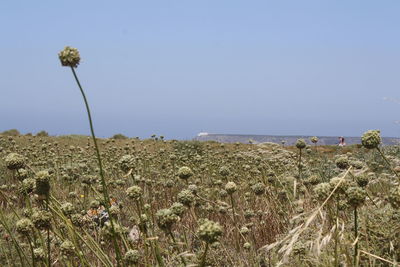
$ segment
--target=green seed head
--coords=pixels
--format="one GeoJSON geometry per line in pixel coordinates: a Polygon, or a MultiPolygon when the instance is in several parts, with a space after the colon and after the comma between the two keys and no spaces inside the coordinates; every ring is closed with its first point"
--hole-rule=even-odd
{"type": "Polygon", "coordinates": [[[228,182],[225,186],[225,190],[226,190],[228,194],[232,194],[237,191],[237,185],[233,182],[228,182]]]}
{"type": "Polygon", "coordinates": [[[219,223],[206,219],[205,219],[200,222],[200,225],[197,232],[197,233],[200,239],[204,241],[209,244],[211,244],[217,241],[222,235],[222,228],[219,224],[219,223]]]}
{"type": "Polygon", "coordinates": [[[42,210],[36,210],[32,215],[31,219],[36,228],[42,230],[49,229],[51,225],[52,214],[50,212],[42,210]]]}
{"type": "Polygon", "coordinates": [[[306,143],[304,139],[298,139],[296,143],[296,147],[299,149],[304,149],[306,147],[306,143]]]}
{"type": "Polygon", "coordinates": [[[182,203],[176,202],[174,203],[173,203],[171,207],[170,208],[170,209],[174,214],[178,216],[182,216],[186,209],[186,208],[182,203]]]}
{"type": "Polygon", "coordinates": [[[6,167],[11,170],[17,170],[24,167],[25,163],[24,157],[16,153],[11,153],[7,155],[5,159],[6,167]]]}
{"type": "Polygon", "coordinates": [[[79,65],[80,61],[80,56],[79,52],[76,48],[72,48],[72,47],[67,46],[61,51],[60,51],[58,55],[62,66],[65,66],[75,68],[79,65]]]}
{"type": "Polygon", "coordinates": [[[186,180],[192,176],[193,176],[193,174],[192,170],[188,167],[184,166],[185,167],[181,167],[178,171],[178,177],[181,179],[186,180]]]}
{"type": "Polygon", "coordinates": [[[50,189],[50,175],[48,171],[40,171],[35,174],[36,185],[36,193],[40,196],[48,196],[50,189]]]}
{"type": "Polygon", "coordinates": [[[193,191],[187,190],[182,190],[177,196],[178,201],[184,205],[189,206],[193,203],[195,197],[192,192],[193,191]]]}
{"type": "Polygon", "coordinates": [[[131,186],[133,187],[129,187],[126,191],[126,195],[127,194],[129,198],[136,200],[139,200],[142,195],[142,189],[138,186],[131,186]]]}
{"type": "Polygon", "coordinates": [[[265,190],[265,186],[264,184],[259,182],[260,183],[257,183],[252,186],[251,187],[252,191],[257,195],[261,195],[264,194],[265,190]]]}
{"type": "Polygon", "coordinates": [[[170,231],[172,227],[175,223],[179,221],[179,217],[175,214],[173,213],[171,209],[160,209],[156,214],[157,222],[160,228],[165,231],[170,231]]]}
{"type": "Polygon", "coordinates": [[[124,260],[127,266],[132,266],[138,264],[140,256],[139,252],[140,251],[136,250],[129,249],[126,253],[124,257],[124,260]]]}
{"type": "Polygon", "coordinates": [[[362,139],[361,137],[362,144],[365,148],[370,149],[379,148],[377,147],[381,144],[381,140],[380,131],[378,130],[369,130],[363,134],[362,139]]]}
{"type": "Polygon", "coordinates": [[[355,187],[349,187],[346,192],[347,196],[348,203],[354,207],[360,206],[360,205],[364,203],[366,195],[366,191],[363,189],[357,186],[353,186],[355,187]]]}
{"type": "Polygon", "coordinates": [[[34,226],[31,220],[26,218],[25,218],[18,221],[17,221],[16,225],[16,229],[19,234],[27,236],[33,233],[33,228],[34,226]]]}
{"type": "Polygon", "coordinates": [[[315,144],[317,143],[319,139],[317,138],[319,137],[314,136],[310,138],[311,142],[315,144]]]}

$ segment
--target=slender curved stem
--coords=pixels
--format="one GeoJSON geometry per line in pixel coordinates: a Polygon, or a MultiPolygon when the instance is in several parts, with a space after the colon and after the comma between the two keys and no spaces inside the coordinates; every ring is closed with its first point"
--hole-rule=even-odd
{"type": "MultiPolygon", "coordinates": [[[[103,191],[104,203],[105,208],[108,214],[110,214],[109,210],[110,204],[110,200],[104,176],[104,174],[100,152],[97,142],[94,130],[91,114],[88,102],[86,96],[78,78],[75,71],[73,67],[71,67],[72,72],[75,79],[82,95],[86,108],[90,125],[90,129],[95,148],[96,154],[98,161],[99,167],[102,186],[103,191]]],[[[115,229],[112,217],[110,217],[110,221],[111,227],[114,246],[116,254],[117,262],[117,266],[120,266],[121,256],[117,241],[115,229]]]]}

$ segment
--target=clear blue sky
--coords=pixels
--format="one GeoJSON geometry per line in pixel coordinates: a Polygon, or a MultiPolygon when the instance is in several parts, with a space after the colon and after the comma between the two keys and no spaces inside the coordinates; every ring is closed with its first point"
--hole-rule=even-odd
{"type": "Polygon", "coordinates": [[[358,136],[368,129],[381,129],[383,136],[400,136],[400,126],[394,122],[400,119],[400,104],[383,100],[383,97],[400,97],[400,1],[393,0],[291,1],[180,0],[156,1],[53,1],[16,1],[0,1],[0,43],[2,62],[0,66],[0,131],[15,127],[24,133],[45,129],[51,134],[90,134],[83,102],[69,69],[60,66],[57,53],[67,45],[79,48],[82,59],[77,71],[91,104],[97,134],[105,137],[119,132],[129,136],[148,137],[152,134],[164,135],[168,138],[191,138],[199,132],[292,135],[347,135],[358,136]]]}

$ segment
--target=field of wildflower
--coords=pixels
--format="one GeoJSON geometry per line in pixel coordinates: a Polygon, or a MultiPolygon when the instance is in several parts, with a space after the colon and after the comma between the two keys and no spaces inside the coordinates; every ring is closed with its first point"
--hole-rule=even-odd
{"type": "Polygon", "coordinates": [[[68,46],[59,55],[62,65],[70,68],[81,92],[87,109],[91,133],[90,137],[74,136],[54,137],[44,136],[0,135],[0,266],[282,266],[398,266],[400,259],[400,146],[382,146],[380,132],[376,130],[367,131],[362,137],[362,144],[344,147],[334,146],[319,146],[317,137],[297,141],[296,146],[290,147],[279,144],[225,144],[210,142],[167,140],[157,136],[144,140],[124,138],[98,139],[95,135],[88,103],[75,70],[80,60],[79,51],[68,46]]]}

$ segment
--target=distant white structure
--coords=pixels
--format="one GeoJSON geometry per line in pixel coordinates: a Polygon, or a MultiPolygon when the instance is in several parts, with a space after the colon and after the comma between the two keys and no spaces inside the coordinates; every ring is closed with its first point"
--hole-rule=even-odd
{"type": "Polygon", "coordinates": [[[207,136],[210,134],[206,132],[200,132],[197,136],[199,137],[203,136],[207,136]]]}

